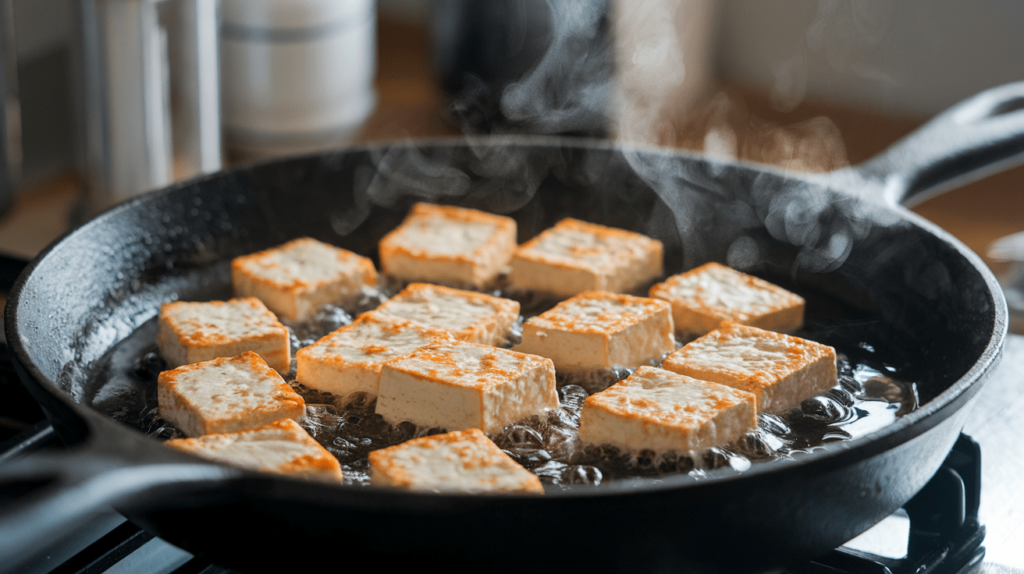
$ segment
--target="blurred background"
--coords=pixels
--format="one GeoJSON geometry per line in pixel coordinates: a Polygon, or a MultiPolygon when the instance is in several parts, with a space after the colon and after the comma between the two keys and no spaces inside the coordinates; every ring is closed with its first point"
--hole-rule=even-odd
{"type": "MultiPolygon", "coordinates": [[[[1013,0],[653,0],[378,0],[2,0],[4,124],[0,252],[29,258],[71,226],[109,204],[170,182],[252,159],[380,140],[513,132],[574,135],[679,147],[801,170],[825,171],[864,161],[946,107],[983,89],[1024,78],[1024,4],[1013,0]]],[[[987,255],[992,241],[1024,229],[1024,169],[1015,169],[928,201],[914,209],[956,235],[1005,277],[1009,264],[987,255]]]]}
{"type": "MultiPolygon", "coordinates": [[[[9,287],[24,264],[6,257],[30,259],[58,237],[106,207],[152,189],[249,161],[380,141],[518,133],[607,139],[627,144],[666,146],[801,171],[830,171],[867,160],[956,102],[991,87],[1024,79],[1024,1],[1003,0],[0,0],[0,279],[9,287]]],[[[1024,263],[1024,204],[1024,168],[1015,168],[928,200],[912,208],[977,251],[1004,283],[1010,305],[1024,317],[1024,263]]],[[[1018,368],[1024,345],[1018,336],[1007,345],[1005,368],[967,430],[996,454],[985,459],[989,560],[1021,566],[1018,473],[1014,456],[1021,419],[1018,368]]],[[[15,399],[16,374],[0,362],[0,440],[43,418],[30,397],[15,399]]],[[[164,544],[168,563],[182,564],[191,556],[164,544]]],[[[129,542],[152,548],[136,527],[129,542]]],[[[983,572],[1010,572],[986,563],[983,572]]]]}

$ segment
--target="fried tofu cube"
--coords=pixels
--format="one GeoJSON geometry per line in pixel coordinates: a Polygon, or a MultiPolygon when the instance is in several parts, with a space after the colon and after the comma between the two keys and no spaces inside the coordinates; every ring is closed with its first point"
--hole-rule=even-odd
{"type": "Polygon", "coordinates": [[[455,342],[424,347],[384,363],[375,412],[392,424],[408,421],[421,426],[458,430],[478,427],[487,433],[496,433],[509,424],[559,406],[555,383],[555,371],[550,359],[472,343],[455,342]]]}
{"type": "Polygon", "coordinates": [[[319,444],[294,420],[284,419],[253,429],[231,433],[210,434],[195,438],[169,440],[165,444],[179,450],[216,462],[272,473],[306,477],[340,482],[343,478],[340,463],[333,455],[319,444]]]}
{"type": "Polygon", "coordinates": [[[557,370],[569,372],[605,369],[616,366],[635,367],[657,361],[675,348],[670,304],[660,300],[598,291],[587,291],[560,303],[551,309],[526,321],[523,326],[522,342],[513,349],[517,351],[551,358],[557,370]]]}
{"type": "Polygon", "coordinates": [[[513,219],[472,209],[417,203],[402,224],[382,239],[379,248],[382,272],[402,280],[428,282],[480,288],[492,282],[508,264],[517,246],[517,228],[513,219]]]}
{"type": "Polygon", "coordinates": [[[429,284],[413,283],[379,307],[378,312],[414,322],[427,327],[443,329],[451,332],[457,340],[495,346],[501,345],[505,340],[510,329],[519,316],[519,302],[475,292],[455,289],[429,284]]]}
{"type": "Polygon", "coordinates": [[[756,413],[753,394],[730,387],[696,379],[652,367],[640,367],[634,374],[603,391],[587,397],[582,409],[579,436],[583,442],[596,445],[607,444],[629,451],[651,450],[656,452],[677,451],[698,451],[731,443],[756,427],[756,413]]]}
{"type": "Polygon", "coordinates": [[[512,259],[511,285],[515,289],[538,292],[560,297],[568,297],[590,289],[623,293],[632,291],[660,277],[663,272],[663,246],[661,242],[637,233],[567,218],[520,246],[512,259]]]}
{"type": "Polygon", "coordinates": [[[364,286],[375,285],[378,276],[371,260],[348,251],[308,238],[300,238],[271,249],[236,258],[232,262],[232,283],[236,296],[252,296],[258,298],[279,317],[288,321],[301,321],[313,316],[321,306],[328,304],[344,305],[359,296],[364,286]]]}
{"type": "Polygon", "coordinates": [[[250,297],[226,301],[198,302],[176,302],[163,305],[159,316],[158,333],[158,345],[160,353],[170,368],[211,360],[220,357],[233,357],[245,351],[255,352],[275,370],[286,374],[289,370],[291,357],[288,331],[258,298],[250,297]]]}
{"type": "Polygon", "coordinates": [[[691,342],[668,356],[662,368],[692,377],[722,384],[752,393],[756,396],[758,410],[771,413],[780,412],[799,405],[801,401],[826,390],[837,384],[836,352],[833,348],[805,339],[727,322],[720,328],[691,342]]]}
{"type": "Polygon", "coordinates": [[[543,494],[543,488],[538,477],[521,466],[505,453],[479,429],[471,429],[413,439],[398,445],[374,451],[369,454],[371,485],[393,487],[414,490],[527,493],[543,494]]]}
{"type": "Polygon", "coordinates": [[[352,323],[334,331],[312,345],[299,350],[297,354],[297,381],[308,387],[341,396],[357,391],[377,395],[382,366],[385,361],[411,352],[425,345],[456,341],[448,331],[429,328],[391,316],[371,311],[360,316],[352,323]]]}
{"type": "Polygon", "coordinates": [[[235,357],[215,359],[162,372],[158,377],[157,390],[160,417],[174,424],[190,438],[210,434],[236,432],[256,428],[284,418],[299,420],[305,413],[304,400],[285,382],[283,378],[255,353],[247,351],[235,357]]]}
{"type": "Polygon", "coordinates": [[[805,303],[803,298],[771,283],[720,264],[712,262],[675,276],[651,287],[649,296],[667,301],[672,305],[674,322],[677,333],[687,337],[702,335],[716,329],[724,320],[778,332],[793,332],[803,325],[805,303]]]}

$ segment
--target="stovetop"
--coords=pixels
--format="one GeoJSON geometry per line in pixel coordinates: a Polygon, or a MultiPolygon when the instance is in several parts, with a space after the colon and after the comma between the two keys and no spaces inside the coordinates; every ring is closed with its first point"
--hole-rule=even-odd
{"type": "MultiPolygon", "coordinates": [[[[873,573],[909,574],[1002,573],[1024,574],[1024,489],[1018,488],[1024,472],[1024,452],[1016,436],[1024,424],[1024,368],[1024,336],[1010,335],[1003,361],[982,391],[952,452],[930,483],[902,509],[867,532],[819,559],[789,568],[791,574],[873,573]]],[[[80,526],[71,536],[54,542],[43,559],[15,571],[21,574],[50,573],[134,573],[217,574],[234,572],[192,555],[138,528],[111,509],[80,526]]],[[[4,343],[0,343],[0,465],[30,453],[63,447],[30,396],[19,386],[4,343]]],[[[0,291],[11,285],[24,262],[0,256],[0,291]]]]}

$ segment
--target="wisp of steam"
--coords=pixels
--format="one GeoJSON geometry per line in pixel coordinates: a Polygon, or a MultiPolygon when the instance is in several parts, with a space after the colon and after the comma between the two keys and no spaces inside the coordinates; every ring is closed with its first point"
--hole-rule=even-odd
{"type": "MultiPolygon", "coordinates": [[[[889,224],[851,198],[824,192],[818,185],[789,180],[783,187],[774,175],[739,182],[735,174],[736,160],[753,160],[796,171],[830,171],[848,166],[843,140],[835,124],[823,116],[783,127],[753,116],[734,95],[723,91],[709,97],[709,64],[699,62],[689,50],[707,49],[708,38],[696,42],[685,34],[710,34],[709,29],[689,29],[679,22],[714,22],[712,0],[649,0],[628,1],[547,0],[552,29],[549,50],[526,75],[507,86],[500,96],[500,111],[508,120],[491,135],[510,131],[537,134],[586,133],[603,124],[617,132],[622,167],[656,193],[673,216],[646,223],[652,234],[678,236],[683,247],[683,266],[692,267],[715,257],[739,269],[757,269],[766,255],[759,232],[797,248],[796,266],[810,272],[828,272],[841,266],[857,242],[867,237],[874,225],[889,224]],[[696,163],[675,153],[647,147],[667,143],[703,152],[710,161],[696,163]]],[[[375,149],[375,169],[366,169],[356,180],[356,208],[335,217],[335,231],[345,234],[355,229],[368,216],[370,204],[401,210],[413,200],[443,202],[457,199],[461,204],[506,214],[525,207],[549,178],[577,186],[607,186],[607,152],[600,144],[568,153],[556,145],[541,152],[513,136],[507,146],[475,135],[465,141],[472,158],[469,162],[432,147],[428,155],[412,144],[375,149]]],[[[824,36],[842,14],[849,14],[874,39],[882,22],[872,20],[856,9],[844,11],[841,0],[821,0],[818,18],[806,36],[809,49],[836,50],[836,59],[845,52],[824,36]]],[[[793,109],[805,95],[806,67],[798,57],[779,68],[771,99],[779,109],[793,109]]],[[[468,125],[465,133],[479,133],[468,125]]]]}

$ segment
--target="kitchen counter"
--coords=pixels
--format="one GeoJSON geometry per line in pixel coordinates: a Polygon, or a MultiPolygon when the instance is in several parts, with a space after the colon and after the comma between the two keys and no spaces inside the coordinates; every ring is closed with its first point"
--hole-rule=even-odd
{"type": "Polygon", "coordinates": [[[1008,338],[1002,362],[980,392],[963,430],[980,443],[982,455],[982,491],[979,517],[987,532],[984,544],[987,550],[985,561],[1024,569],[1024,494],[1021,488],[1021,478],[1024,474],[1024,449],[1021,444],[1020,429],[1024,428],[1024,370],[1018,366],[1024,365],[1024,336],[1012,335],[1008,338]]]}

